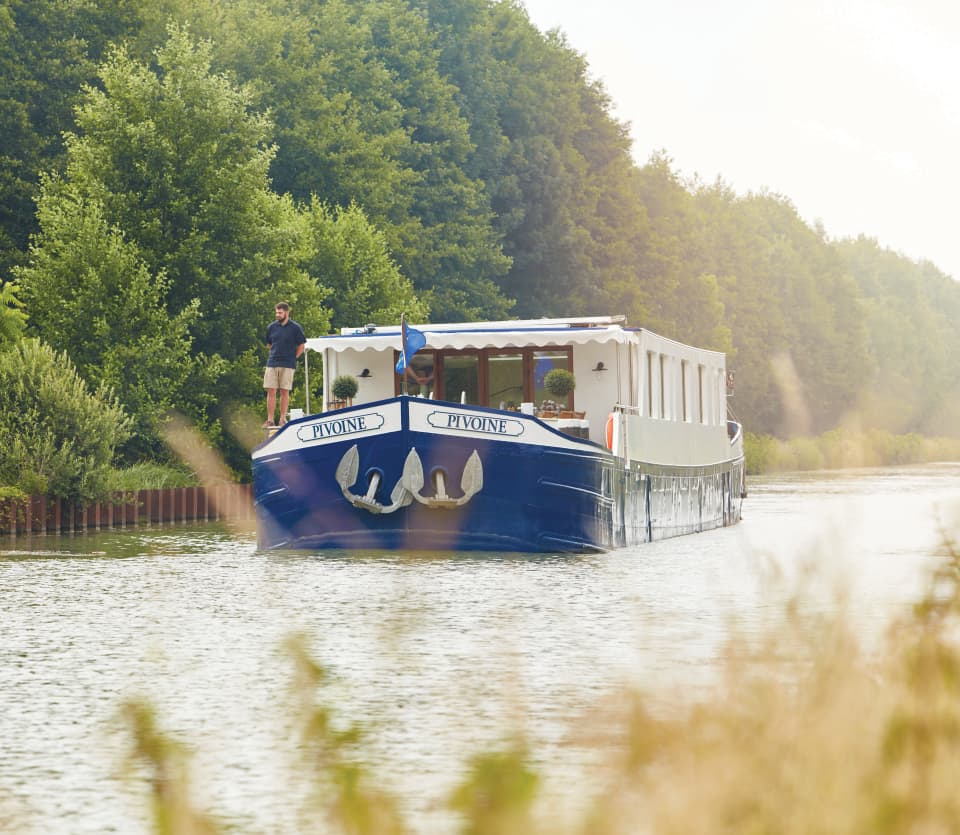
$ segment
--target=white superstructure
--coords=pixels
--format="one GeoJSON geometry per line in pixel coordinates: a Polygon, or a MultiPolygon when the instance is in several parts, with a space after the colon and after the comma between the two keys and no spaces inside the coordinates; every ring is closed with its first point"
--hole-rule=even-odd
{"type": "MultiPolygon", "coordinates": [[[[413,325],[427,340],[419,356],[428,356],[438,368],[438,378],[424,385],[420,395],[493,408],[503,407],[492,383],[495,366],[513,362],[522,378],[517,384],[538,408],[534,365],[548,355],[553,363],[566,363],[576,377],[576,387],[566,407],[583,414],[592,441],[607,446],[609,415],[614,414],[613,451],[627,459],[666,465],[693,466],[723,462],[732,456],[727,428],[727,377],[724,353],[692,347],[644,329],[625,328],[622,317],[586,317],[498,322],[413,325]],[[451,391],[443,386],[443,370],[456,363],[460,381],[465,373],[473,375],[468,384],[451,391]]],[[[371,325],[343,330],[339,335],[307,339],[308,350],[321,355],[324,371],[324,410],[331,404],[331,380],[345,374],[357,377],[359,389],[353,405],[390,398],[402,391],[402,380],[394,370],[400,345],[400,326],[371,325]]]]}

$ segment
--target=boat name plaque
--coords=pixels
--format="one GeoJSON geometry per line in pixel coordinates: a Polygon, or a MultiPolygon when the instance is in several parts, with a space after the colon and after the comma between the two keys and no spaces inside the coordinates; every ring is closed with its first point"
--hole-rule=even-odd
{"type": "Polygon", "coordinates": [[[319,421],[300,426],[297,430],[297,437],[304,442],[309,442],[326,438],[344,436],[379,430],[384,424],[384,416],[377,412],[372,412],[363,414],[346,416],[319,421]]]}
{"type": "Polygon", "coordinates": [[[520,436],[524,431],[524,425],[521,421],[508,418],[451,412],[435,411],[428,414],[427,421],[432,427],[440,429],[449,429],[495,435],[520,436]]]}

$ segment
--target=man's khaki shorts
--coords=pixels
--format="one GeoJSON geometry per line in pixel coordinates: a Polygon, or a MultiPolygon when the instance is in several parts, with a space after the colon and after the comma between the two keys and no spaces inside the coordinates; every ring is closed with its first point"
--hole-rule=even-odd
{"type": "Polygon", "coordinates": [[[283,389],[288,390],[292,389],[295,369],[283,367],[266,367],[264,376],[263,387],[268,390],[275,389],[283,389]]]}

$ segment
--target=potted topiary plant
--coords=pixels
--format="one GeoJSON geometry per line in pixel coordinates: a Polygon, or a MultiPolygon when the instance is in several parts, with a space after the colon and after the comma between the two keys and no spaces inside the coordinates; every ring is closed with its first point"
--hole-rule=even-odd
{"type": "Polygon", "coordinates": [[[569,404],[569,395],[574,390],[576,383],[574,374],[567,369],[555,368],[546,374],[544,380],[544,388],[559,401],[560,417],[573,417],[573,412],[565,412],[563,406],[569,404]]]}
{"type": "Polygon", "coordinates": [[[342,375],[335,378],[332,385],[332,393],[335,400],[335,407],[339,407],[352,405],[352,400],[358,390],[358,384],[356,378],[351,375],[342,375]]]}
{"type": "Polygon", "coordinates": [[[544,382],[544,386],[546,390],[556,397],[566,399],[570,393],[574,390],[576,382],[574,374],[565,369],[559,368],[554,368],[545,375],[544,382]]]}

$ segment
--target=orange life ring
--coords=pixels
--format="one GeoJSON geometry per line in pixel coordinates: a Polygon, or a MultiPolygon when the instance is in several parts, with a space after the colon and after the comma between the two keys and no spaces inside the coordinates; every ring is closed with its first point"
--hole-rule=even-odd
{"type": "Polygon", "coordinates": [[[612,451],[613,447],[614,421],[614,413],[609,413],[606,423],[605,430],[605,435],[607,448],[612,451]]]}

